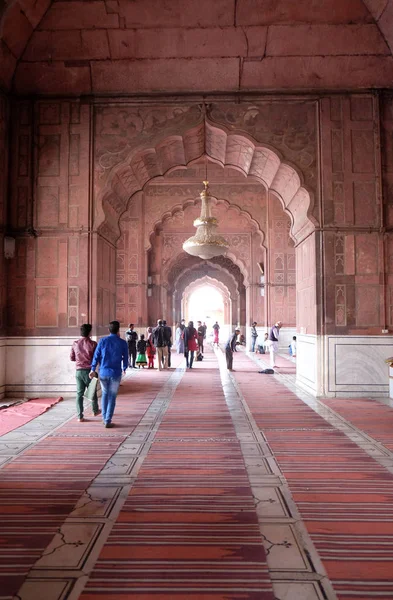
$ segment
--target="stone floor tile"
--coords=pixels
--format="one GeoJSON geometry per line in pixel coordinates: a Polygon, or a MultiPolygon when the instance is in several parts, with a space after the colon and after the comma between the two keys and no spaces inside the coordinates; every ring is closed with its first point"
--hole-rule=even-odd
{"type": "Polygon", "coordinates": [[[82,564],[86,558],[89,550],[102,528],[102,523],[90,523],[81,522],[73,524],[67,523],[62,526],[60,532],[56,534],[52,541],[46,549],[41,557],[34,565],[35,570],[40,568],[49,569],[74,569],[81,568],[82,564]]]}
{"type": "Polygon", "coordinates": [[[280,571],[311,571],[311,568],[302,550],[290,525],[282,524],[270,524],[260,523],[260,529],[263,537],[263,541],[267,555],[267,559],[269,570],[280,571]]]}
{"type": "Polygon", "coordinates": [[[275,594],[276,600],[325,600],[318,584],[301,582],[283,582],[275,581],[273,584],[273,589],[275,594]]]}
{"type": "Polygon", "coordinates": [[[70,580],[63,579],[58,581],[36,580],[29,580],[24,583],[18,593],[17,600],[64,600],[67,598],[73,582],[70,580]]]}
{"type": "Polygon", "coordinates": [[[259,520],[264,523],[266,519],[281,517],[290,517],[290,516],[286,508],[286,504],[281,495],[278,488],[274,487],[268,487],[264,486],[259,488],[255,486],[252,488],[256,504],[256,508],[259,520]]]}
{"type": "Polygon", "coordinates": [[[85,492],[78,502],[74,510],[70,513],[70,517],[76,518],[80,517],[89,518],[108,516],[112,507],[118,496],[121,488],[117,487],[102,487],[92,486],[85,492]]]}

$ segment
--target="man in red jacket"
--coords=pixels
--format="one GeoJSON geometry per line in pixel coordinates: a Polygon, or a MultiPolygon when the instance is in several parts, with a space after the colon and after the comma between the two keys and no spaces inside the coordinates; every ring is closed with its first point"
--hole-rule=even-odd
{"type": "MultiPolygon", "coordinates": [[[[83,409],[83,397],[86,389],[89,385],[90,381],[89,374],[94,353],[98,343],[90,339],[90,335],[92,328],[92,324],[83,324],[80,329],[81,337],[73,343],[70,355],[70,360],[76,363],[76,380],[77,390],[76,403],[78,422],[84,422],[83,409]]],[[[97,393],[95,393],[92,403],[93,412],[94,416],[101,414],[98,405],[97,393]]]]}

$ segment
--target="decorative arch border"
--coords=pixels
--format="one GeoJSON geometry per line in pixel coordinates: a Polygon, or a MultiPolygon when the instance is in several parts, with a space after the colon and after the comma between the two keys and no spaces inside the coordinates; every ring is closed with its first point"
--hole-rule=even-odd
{"type": "Polygon", "coordinates": [[[192,294],[202,287],[210,287],[214,289],[218,290],[222,297],[223,302],[224,314],[227,306],[227,310],[232,307],[233,299],[228,289],[224,283],[217,279],[212,278],[207,275],[200,279],[190,283],[185,287],[183,291],[181,300],[182,304],[189,303],[190,298],[192,294]]]}
{"type": "Polygon", "coordinates": [[[313,193],[303,183],[303,177],[299,168],[288,162],[284,162],[281,154],[275,149],[264,144],[260,144],[248,134],[242,131],[230,131],[221,125],[213,124],[206,117],[203,122],[180,135],[169,135],[150,148],[137,149],[124,161],[112,169],[107,182],[99,197],[98,208],[96,215],[95,227],[103,236],[116,239],[119,235],[119,221],[123,213],[127,211],[130,201],[136,193],[143,191],[149,183],[178,169],[184,169],[205,157],[209,160],[227,168],[234,168],[244,175],[263,185],[280,199],[284,210],[290,216],[291,226],[290,235],[296,244],[310,234],[318,224],[312,213],[314,198],[313,193]]]}
{"type": "Polygon", "coordinates": [[[243,290],[245,293],[245,289],[242,290],[233,275],[223,268],[213,263],[208,263],[208,271],[203,264],[203,271],[201,268],[201,264],[197,264],[193,268],[183,271],[178,277],[174,283],[173,290],[174,297],[176,297],[180,294],[182,295],[187,287],[198,282],[202,279],[208,277],[213,280],[217,281],[224,285],[228,291],[232,300],[234,300],[243,290]],[[202,277],[195,279],[195,275],[198,271],[202,271],[202,277]]]}
{"type": "Polygon", "coordinates": [[[205,277],[189,283],[184,289],[182,295],[184,299],[185,296],[189,296],[200,288],[203,287],[209,286],[215,289],[218,289],[222,296],[224,301],[232,301],[232,297],[230,291],[224,283],[218,279],[213,278],[208,275],[203,276],[205,277]]]}

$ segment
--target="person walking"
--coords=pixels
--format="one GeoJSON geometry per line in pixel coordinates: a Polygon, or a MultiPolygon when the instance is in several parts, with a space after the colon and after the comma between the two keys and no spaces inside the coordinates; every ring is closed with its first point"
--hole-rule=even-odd
{"type": "Polygon", "coordinates": [[[176,350],[178,354],[184,354],[184,345],[183,332],[185,328],[185,326],[183,327],[182,328],[181,323],[177,323],[175,332],[175,336],[176,350]]]}
{"type": "Polygon", "coordinates": [[[231,335],[228,340],[226,344],[225,349],[227,368],[229,371],[233,371],[233,354],[236,350],[236,348],[237,338],[240,333],[240,329],[235,329],[235,330],[231,335]]]}
{"type": "Polygon", "coordinates": [[[255,322],[252,323],[251,332],[251,352],[255,352],[255,347],[258,336],[258,333],[256,327],[257,323],[255,322]]]}
{"type": "Polygon", "coordinates": [[[167,321],[163,319],[163,326],[164,326],[167,345],[168,353],[168,368],[172,367],[171,366],[171,357],[172,337],[172,329],[171,327],[167,325],[167,321]]]}
{"type": "Polygon", "coordinates": [[[137,351],[138,353],[136,363],[139,369],[142,365],[142,368],[147,365],[146,354],[147,343],[144,338],[144,334],[141,334],[140,339],[137,343],[137,351]]]}
{"type": "Polygon", "coordinates": [[[102,391],[102,397],[101,401],[102,409],[102,416],[105,427],[113,427],[112,419],[116,404],[116,400],[123,370],[124,375],[128,367],[128,344],[119,336],[120,328],[120,323],[117,321],[111,321],[109,325],[109,335],[100,340],[94,354],[89,375],[91,380],[96,374],[96,369],[98,362],[100,366],[99,372],[102,391]]]}
{"type": "Polygon", "coordinates": [[[197,324],[198,326],[197,331],[198,351],[199,353],[203,354],[204,352],[204,347],[205,329],[201,321],[198,321],[197,324]]]}
{"type": "Polygon", "coordinates": [[[272,368],[277,367],[275,363],[277,354],[279,349],[279,345],[278,343],[280,330],[282,326],[282,322],[278,320],[270,330],[268,338],[269,339],[270,359],[270,364],[272,368]]]}
{"type": "Polygon", "coordinates": [[[129,357],[129,363],[132,368],[136,368],[137,344],[138,338],[138,334],[134,330],[134,324],[129,324],[129,328],[125,334],[128,347],[129,357]]]}
{"type": "Polygon", "coordinates": [[[157,327],[153,331],[153,341],[157,351],[158,368],[160,371],[168,368],[168,349],[166,337],[166,333],[164,327],[163,322],[160,318],[157,322],[157,327]]]}
{"type": "MultiPolygon", "coordinates": [[[[86,390],[90,382],[89,376],[90,368],[96,347],[98,343],[90,339],[90,335],[92,328],[92,324],[83,324],[80,328],[81,337],[73,343],[70,354],[70,360],[76,363],[76,385],[77,387],[76,402],[77,417],[79,422],[84,422],[84,402],[83,398],[86,390]]],[[[97,392],[95,392],[92,401],[93,416],[98,416],[101,412],[98,406],[97,392]]]]}
{"type": "Polygon", "coordinates": [[[198,349],[197,336],[197,331],[194,327],[193,321],[189,321],[188,325],[185,329],[183,334],[184,336],[184,345],[185,349],[184,352],[186,360],[186,366],[191,369],[193,364],[195,351],[199,350],[198,349]]]}
{"type": "Polygon", "coordinates": [[[217,320],[213,326],[214,335],[213,342],[213,347],[215,343],[218,348],[219,346],[219,333],[220,327],[217,320]]]}

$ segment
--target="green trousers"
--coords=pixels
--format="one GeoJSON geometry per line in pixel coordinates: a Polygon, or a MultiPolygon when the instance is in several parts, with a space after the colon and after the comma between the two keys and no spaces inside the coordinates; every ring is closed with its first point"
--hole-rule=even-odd
{"type": "MultiPolygon", "coordinates": [[[[77,389],[76,402],[76,406],[77,414],[78,418],[83,418],[83,412],[84,408],[83,403],[83,397],[86,389],[89,385],[90,381],[89,374],[91,369],[77,369],[76,372],[76,381],[77,389]]],[[[99,409],[98,404],[97,394],[95,394],[92,403],[92,408],[94,414],[98,413],[99,409]]]]}

